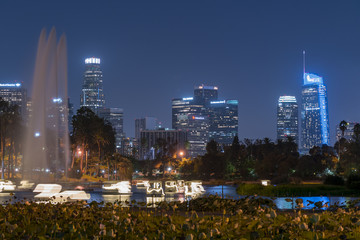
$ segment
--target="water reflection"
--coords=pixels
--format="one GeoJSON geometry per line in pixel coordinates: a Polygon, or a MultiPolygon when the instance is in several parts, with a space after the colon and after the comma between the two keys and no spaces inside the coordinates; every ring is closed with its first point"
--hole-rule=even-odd
{"type": "Polygon", "coordinates": [[[103,199],[103,200],[105,203],[109,202],[111,203],[120,202],[123,207],[129,207],[129,205],[132,199],[131,200],[131,195],[102,195],[103,199]]]}
{"type": "Polygon", "coordinates": [[[303,209],[310,209],[317,208],[315,205],[316,202],[322,202],[323,207],[322,208],[324,211],[328,206],[335,205],[340,205],[338,206],[346,205],[346,202],[352,200],[358,199],[359,198],[349,197],[333,197],[319,196],[317,197],[296,197],[292,198],[280,197],[275,199],[274,202],[278,208],[284,210],[295,209],[297,205],[295,201],[297,200],[295,199],[302,199],[303,201],[303,209]]]}
{"type": "MultiPolygon", "coordinates": [[[[146,189],[140,187],[132,186],[132,195],[120,194],[122,195],[108,195],[100,191],[95,191],[89,192],[91,196],[88,202],[96,201],[97,202],[121,202],[123,206],[129,206],[126,202],[130,203],[133,199],[138,203],[142,202],[151,205],[148,207],[155,206],[159,201],[164,201],[168,202],[173,201],[179,201],[181,202],[190,200],[204,195],[187,196],[185,197],[184,193],[168,193],[164,196],[148,195],[146,193],[146,189]]],[[[311,209],[315,207],[313,203],[321,201],[324,206],[327,202],[329,206],[334,204],[341,205],[345,205],[347,201],[358,199],[359,198],[345,197],[335,197],[320,196],[316,197],[296,197],[292,198],[284,197],[277,198],[273,200],[279,210],[280,209],[287,210],[296,208],[296,199],[300,198],[303,199],[303,209],[311,209]],[[284,199],[290,199],[289,203],[284,199]]],[[[238,199],[246,196],[239,196],[236,192],[236,186],[215,186],[203,185],[206,191],[205,195],[209,194],[214,195],[223,196],[226,198],[238,199]]],[[[0,204],[7,204],[11,198],[11,202],[17,202],[25,199],[28,201],[33,201],[35,193],[28,191],[16,191],[12,197],[9,193],[0,193],[0,204]]]]}
{"type": "Polygon", "coordinates": [[[165,197],[163,196],[158,197],[154,196],[150,197],[146,197],[146,203],[148,207],[156,207],[158,206],[157,203],[165,201],[165,197]]]}

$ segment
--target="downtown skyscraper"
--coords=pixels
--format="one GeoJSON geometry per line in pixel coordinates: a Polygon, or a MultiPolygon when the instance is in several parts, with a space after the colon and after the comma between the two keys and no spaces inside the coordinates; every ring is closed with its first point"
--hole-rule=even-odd
{"type": "Polygon", "coordinates": [[[194,97],[172,99],[172,129],[187,131],[187,137],[189,145],[187,151],[187,156],[195,157],[206,153],[206,144],[212,139],[216,141],[221,146],[231,144],[234,138],[238,133],[238,100],[218,100],[218,87],[214,86],[209,86],[201,85],[194,88],[194,97]]]}
{"type": "Polygon", "coordinates": [[[290,137],[298,144],[299,143],[298,130],[298,106],[297,101],[295,96],[280,96],[279,101],[278,99],[277,114],[277,138],[278,140],[287,141],[287,138],[290,137]]]}
{"type": "Polygon", "coordinates": [[[104,107],[105,101],[103,90],[103,76],[102,71],[100,67],[100,59],[92,57],[93,58],[85,58],[85,70],[84,75],[81,95],[80,102],[80,107],[88,107],[97,114],[98,109],[104,107]]]}
{"type": "Polygon", "coordinates": [[[330,145],[329,122],[328,105],[327,96],[327,92],[326,87],[324,83],[323,78],[314,74],[304,72],[303,79],[302,96],[301,119],[301,143],[300,150],[307,153],[311,148],[315,146],[330,145]]]}

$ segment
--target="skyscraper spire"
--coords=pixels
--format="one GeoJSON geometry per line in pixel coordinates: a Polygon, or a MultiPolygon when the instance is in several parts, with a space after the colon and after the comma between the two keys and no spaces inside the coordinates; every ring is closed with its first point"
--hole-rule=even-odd
{"type": "Polygon", "coordinates": [[[303,50],[303,72],[305,75],[305,50],[303,50]]]}

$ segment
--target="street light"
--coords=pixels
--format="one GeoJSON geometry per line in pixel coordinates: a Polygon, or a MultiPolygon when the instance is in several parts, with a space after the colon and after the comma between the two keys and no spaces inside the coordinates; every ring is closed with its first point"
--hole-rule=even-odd
{"type": "Polygon", "coordinates": [[[77,153],[80,157],[82,154],[82,153],[81,149],[78,149],[77,153]]]}

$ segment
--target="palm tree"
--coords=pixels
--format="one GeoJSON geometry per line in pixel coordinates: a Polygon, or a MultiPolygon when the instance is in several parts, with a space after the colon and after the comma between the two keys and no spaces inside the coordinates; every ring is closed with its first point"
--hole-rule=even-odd
{"type": "Polygon", "coordinates": [[[95,113],[90,109],[85,107],[81,107],[77,112],[77,113],[73,118],[73,133],[74,141],[78,144],[76,145],[81,146],[83,153],[82,157],[80,159],[80,170],[83,171],[83,166],[84,158],[85,156],[85,162],[87,163],[88,154],[88,150],[89,146],[93,139],[92,136],[92,132],[94,120],[96,117],[95,113]]]}
{"type": "MultiPolygon", "coordinates": [[[[348,123],[344,120],[342,120],[339,125],[339,127],[342,133],[342,138],[344,138],[344,132],[346,131],[348,123]]],[[[341,140],[340,142],[341,139],[339,139],[339,159],[340,161],[341,151],[340,144],[341,140]]]]}
{"type": "Polygon", "coordinates": [[[344,120],[342,120],[339,125],[339,127],[342,133],[342,137],[344,137],[344,133],[347,129],[347,127],[348,123],[344,120]]]}

